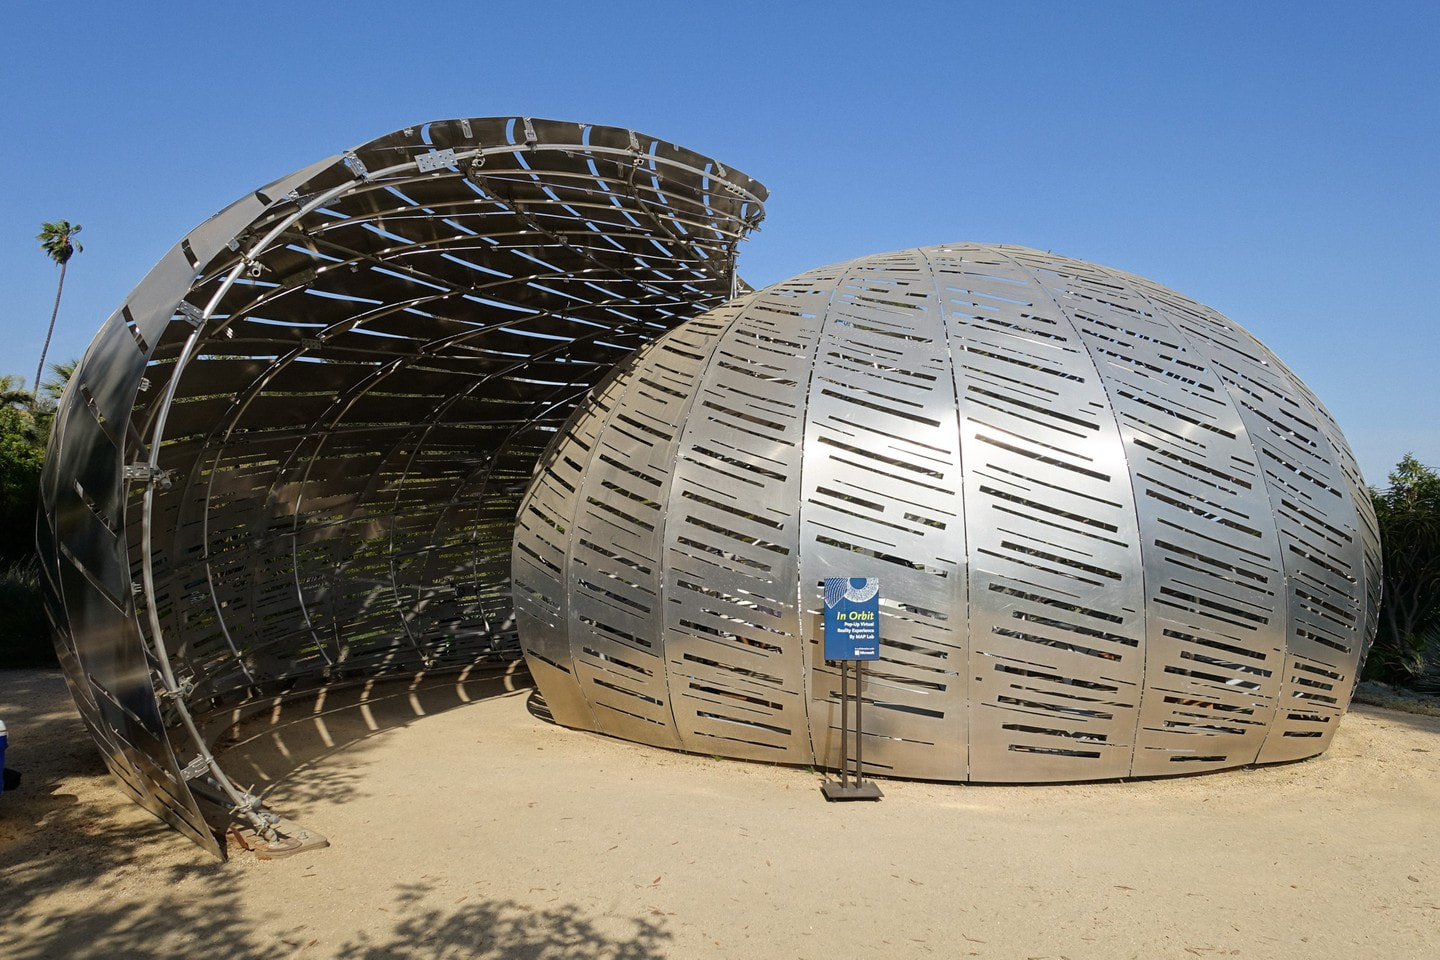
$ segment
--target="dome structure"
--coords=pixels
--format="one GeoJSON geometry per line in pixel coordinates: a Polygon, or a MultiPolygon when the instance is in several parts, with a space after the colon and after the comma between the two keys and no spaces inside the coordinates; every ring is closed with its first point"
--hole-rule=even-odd
{"type": "Polygon", "coordinates": [[[1315,756],[1330,743],[1374,631],[1379,569],[1376,530],[1364,483],[1338,427],[1300,380],[1257,340],[1218,312],[1134,275],[1022,247],[956,244],[876,255],[812,271],[714,308],[637,351],[591,394],[550,446],[520,507],[512,558],[520,645],[557,721],[646,743],[729,757],[840,766],[838,668],[822,658],[823,581],[834,576],[880,579],[881,657],[865,674],[864,772],[951,781],[1026,782],[1171,775],[1315,756]]]}

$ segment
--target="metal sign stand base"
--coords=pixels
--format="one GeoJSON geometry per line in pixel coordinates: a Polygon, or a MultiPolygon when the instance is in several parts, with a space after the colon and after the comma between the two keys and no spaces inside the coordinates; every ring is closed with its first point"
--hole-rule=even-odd
{"type": "Polygon", "coordinates": [[[877,784],[872,781],[858,781],[848,785],[832,781],[828,781],[821,786],[822,793],[827,801],[872,800],[879,800],[884,796],[877,784]]]}
{"type": "Polygon", "coordinates": [[[861,672],[864,661],[840,661],[841,672],[842,735],[840,781],[826,781],[821,788],[826,801],[860,800],[877,800],[883,798],[883,794],[874,782],[863,779],[861,772],[863,759],[863,730],[861,722],[862,697],[861,692],[861,672]],[[852,778],[847,771],[850,766],[848,744],[849,726],[849,708],[848,679],[852,663],[855,677],[855,712],[856,750],[852,778]]]}

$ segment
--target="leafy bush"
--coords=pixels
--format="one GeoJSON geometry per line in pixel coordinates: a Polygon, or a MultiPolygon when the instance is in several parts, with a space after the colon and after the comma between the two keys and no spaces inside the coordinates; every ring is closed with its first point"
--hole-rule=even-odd
{"type": "Polygon", "coordinates": [[[1389,476],[1390,486],[1384,490],[1372,489],[1371,496],[1377,516],[1383,551],[1383,593],[1377,638],[1366,664],[1364,677],[1404,686],[1430,685],[1440,678],[1440,476],[1407,454],[1389,476]]]}
{"type": "Polygon", "coordinates": [[[44,452],[42,439],[30,411],[6,404],[0,407],[0,562],[19,560],[33,555],[39,492],[39,481],[44,452]]]}
{"type": "Polygon", "coordinates": [[[38,666],[56,663],[44,614],[38,562],[35,553],[36,520],[39,502],[39,481],[43,462],[45,441],[54,404],[48,398],[37,407],[13,376],[0,376],[0,667],[38,666]]]}
{"type": "Polygon", "coordinates": [[[10,668],[55,665],[57,661],[44,613],[38,562],[33,556],[21,561],[14,561],[0,567],[0,668],[10,668]]]}

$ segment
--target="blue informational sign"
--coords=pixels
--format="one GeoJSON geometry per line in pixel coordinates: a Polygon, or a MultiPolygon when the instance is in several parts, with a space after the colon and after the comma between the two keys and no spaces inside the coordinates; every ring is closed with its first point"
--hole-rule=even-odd
{"type": "Polygon", "coordinates": [[[825,582],[824,637],[824,657],[828,660],[879,660],[880,633],[879,628],[879,598],[880,584],[878,578],[827,578],[825,582]]]}

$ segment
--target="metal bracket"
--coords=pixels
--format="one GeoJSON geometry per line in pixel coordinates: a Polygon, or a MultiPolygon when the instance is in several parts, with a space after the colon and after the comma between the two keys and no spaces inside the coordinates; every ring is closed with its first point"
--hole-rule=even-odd
{"type": "Polygon", "coordinates": [[[527,117],[523,121],[525,144],[526,148],[534,148],[538,141],[532,122],[531,118],[527,117]]]}
{"type": "Polygon", "coordinates": [[[237,795],[239,801],[234,807],[234,812],[250,819],[260,834],[268,839],[273,839],[275,835],[275,825],[282,823],[282,818],[268,811],[259,797],[246,791],[239,791],[237,795]]]}
{"type": "Polygon", "coordinates": [[[343,155],[343,164],[357,180],[364,180],[368,178],[369,172],[362,160],[352,152],[348,151],[343,155]]]}
{"type": "Polygon", "coordinates": [[[129,464],[124,466],[122,477],[125,481],[136,482],[156,483],[163,489],[169,489],[172,483],[169,471],[147,464],[129,464]]]}
{"type": "Polygon", "coordinates": [[[180,771],[183,779],[187,781],[198,779],[210,771],[210,764],[203,755],[197,755],[180,771]]]}
{"type": "Polygon", "coordinates": [[[165,688],[158,690],[158,696],[163,699],[165,698],[183,701],[194,691],[196,685],[193,678],[177,678],[177,683],[175,689],[165,688]]]}
{"type": "Polygon", "coordinates": [[[202,310],[188,301],[182,299],[178,304],[176,310],[183,318],[193,326],[198,328],[204,321],[204,314],[202,310]]]}
{"type": "Polygon", "coordinates": [[[282,279],[281,286],[286,289],[296,289],[312,283],[318,276],[317,270],[312,267],[307,267],[289,275],[282,279]]]}
{"type": "Polygon", "coordinates": [[[454,148],[449,148],[442,150],[432,150],[415,158],[416,165],[420,173],[428,173],[454,166],[456,161],[456,154],[454,148]]]}

